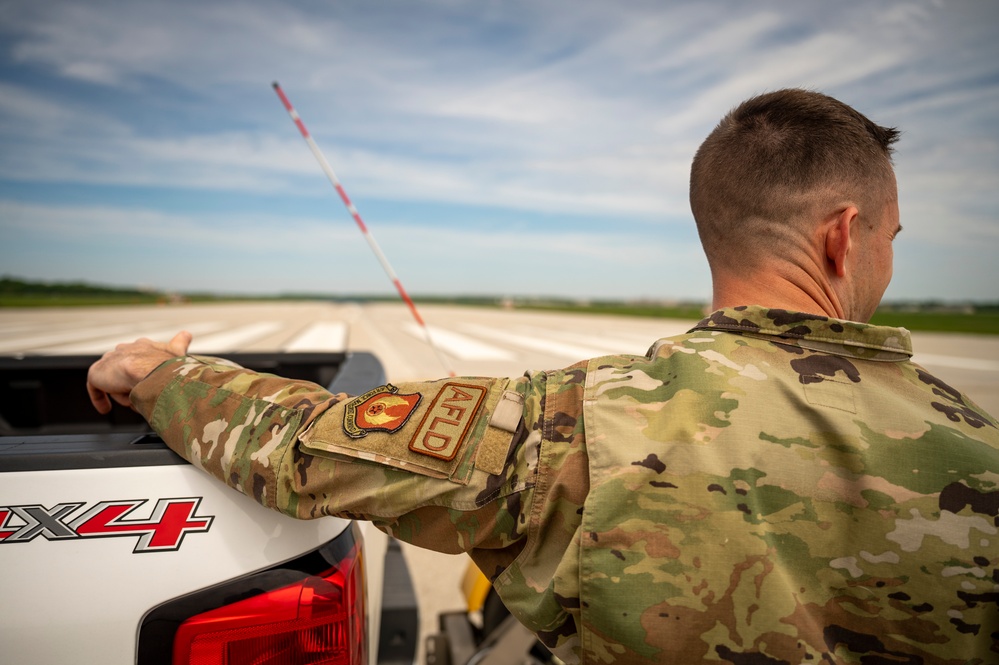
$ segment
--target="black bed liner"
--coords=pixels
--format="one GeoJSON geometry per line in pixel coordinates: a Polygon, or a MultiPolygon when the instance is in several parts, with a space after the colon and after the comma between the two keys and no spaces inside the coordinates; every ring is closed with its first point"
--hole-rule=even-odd
{"type": "MultiPolygon", "coordinates": [[[[186,463],[168,448],[138,414],[116,404],[107,417],[97,413],[90,403],[85,387],[87,369],[99,356],[26,356],[22,357],[0,357],[0,472],[169,465],[186,463]]],[[[365,352],[349,353],[232,353],[224,357],[250,369],[317,383],[336,393],[359,394],[384,382],[384,371],[376,356],[365,352]]]]}

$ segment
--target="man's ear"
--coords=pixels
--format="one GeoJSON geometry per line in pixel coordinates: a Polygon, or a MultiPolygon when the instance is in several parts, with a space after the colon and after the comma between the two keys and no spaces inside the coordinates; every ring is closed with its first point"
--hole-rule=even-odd
{"type": "Polygon", "coordinates": [[[825,238],[825,248],[828,264],[837,277],[846,277],[846,259],[852,248],[851,231],[857,222],[858,210],[855,206],[847,206],[828,221],[825,238]]]}

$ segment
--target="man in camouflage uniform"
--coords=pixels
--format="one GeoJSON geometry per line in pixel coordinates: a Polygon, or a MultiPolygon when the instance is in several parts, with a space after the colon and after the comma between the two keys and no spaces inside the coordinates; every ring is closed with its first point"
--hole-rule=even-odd
{"type": "Polygon", "coordinates": [[[685,335],[657,341],[646,356],[610,356],[515,379],[464,378],[380,387],[356,398],[330,394],[319,386],[256,374],[219,360],[186,356],[190,336],[182,333],[167,345],[141,341],[111,353],[92,367],[89,388],[99,410],[110,409],[109,397],[134,406],[178,453],[258,502],[302,519],[334,514],[370,520],[399,539],[446,552],[469,552],[514,614],[566,663],[998,663],[999,657],[999,432],[996,421],[959,392],[912,363],[908,331],[865,325],[891,279],[891,242],[900,227],[890,152],[898,133],[819,93],[788,89],[751,99],[728,114],[699,149],[691,173],[691,205],[712,270],[715,311],[685,335]]]}

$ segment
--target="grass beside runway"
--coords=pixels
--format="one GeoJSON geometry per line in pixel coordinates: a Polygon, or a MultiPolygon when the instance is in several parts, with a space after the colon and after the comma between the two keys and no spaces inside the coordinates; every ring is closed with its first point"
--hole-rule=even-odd
{"type": "MultiPolygon", "coordinates": [[[[33,282],[7,277],[0,277],[0,308],[27,308],[158,304],[162,305],[199,302],[245,302],[317,301],[394,302],[397,296],[314,295],[239,296],[216,294],[167,294],[149,290],[103,286],[80,283],[51,283],[33,282]]],[[[609,301],[582,301],[557,298],[498,298],[489,296],[441,297],[414,297],[417,303],[498,308],[522,311],[542,311],[687,320],[698,321],[707,311],[705,304],[693,302],[670,303],[609,301]]],[[[999,335],[999,303],[964,305],[951,305],[936,303],[919,303],[909,304],[885,303],[874,316],[871,323],[907,328],[914,331],[999,335]]]]}
{"type": "Polygon", "coordinates": [[[890,326],[903,327],[913,331],[934,332],[948,332],[995,335],[999,334],[999,311],[976,311],[972,313],[920,312],[912,312],[886,311],[878,310],[872,319],[871,323],[890,326]]]}

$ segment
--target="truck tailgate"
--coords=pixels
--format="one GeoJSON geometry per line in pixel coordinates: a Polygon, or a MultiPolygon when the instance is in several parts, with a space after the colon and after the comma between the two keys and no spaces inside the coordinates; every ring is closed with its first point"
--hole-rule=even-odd
{"type": "Polygon", "coordinates": [[[0,497],[0,511],[7,510],[1,532],[8,535],[0,550],[5,580],[3,620],[5,663],[99,663],[109,665],[135,663],[138,622],[151,608],[171,598],[289,560],[329,540],[348,527],[349,521],[330,518],[308,522],[294,520],[266,509],[210,479],[191,465],[4,473],[0,497]]]}

